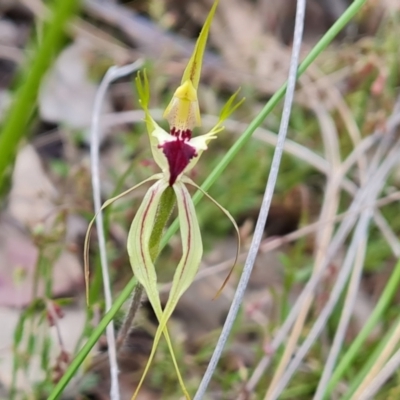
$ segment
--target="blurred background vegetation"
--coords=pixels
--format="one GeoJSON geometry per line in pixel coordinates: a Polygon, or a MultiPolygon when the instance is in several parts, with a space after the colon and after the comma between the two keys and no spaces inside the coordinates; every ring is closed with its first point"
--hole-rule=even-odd
{"type": "MultiPolygon", "coordinates": [[[[108,67],[145,58],[152,92],[151,99],[154,115],[159,115],[168,103],[210,7],[212,0],[81,1],[0,0],[0,319],[0,399],[44,399],[103,315],[101,276],[93,234],[91,295],[93,307],[86,310],[82,266],[83,237],[93,212],[89,165],[89,132],[93,103],[98,85],[108,67]]],[[[357,16],[299,80],[283,160],[261,250],[238,321],[210,389],[209,399],[263,399],[282,351],[278,352],[258,384],[248,390],[250,378],[311,274],[317,253],[329,247],[331,236],[321,243],[321,229],[328,223],[335,229],[334,217],[347,211],[383,136],[393,135],[393,149],[398,140],[400,117],[399,95],[400,75],[400,7],[397,0],[368,0],[357,16]],[[360,156],[327,196],[327,187],[353,151],[360,156]],[[319,221],[319,225],[307,234],[297,231],[319,221]]],[[[230,95],[240,86],[246,102],[226,124],[226,129],[203,157],[191,176],[200,185],[249,123],[286,80],[289,64],[296,3],[290,0],[221,0],[211,31],[199,95],[205,130],[230,95]]],[[[236,246],[231,224],[213,204],[203,200],[197,207],[207,254],[197,281],[181,300],[171,323],[171,331],[188,388],[195,392],[214,346],[231,301],[237,279],[232,279],[220,298],[212,300],[228,270],[236,246]]],[[[153,163],[131,76],[112,84],[103,107],[101,141],[101,181],[104,200],[158,171],[153,163]]],[[[241,229],[243,248],[234,276],[238,277],[251,237],[268,174],[282,110],[279,104],[211,189],[210,194],[234,215],[241,229]]],[[[343,344],[343,355],[362,329],[385,288],[400,255],[399,165],[395,165],[385,177],[379,197],[392,196],[381,208],[380,223],[373,222],[365,235],[366,255],[355,304],[343,344]]],[[[127,230],[146,188],[118,202],[106,215],[109,258],[114,291],[118,293],[132,276],[125,248],[127,230]]],[[[344,293],[326,326],[280,399],[312,399],[337,329],[345,299],[344,293]]],[[[130,398],[150,350],[155,319],[146,301],[119,358],[123,399],[130,398]]],[[[105,340],[101,340],[62,398],[108,400],[109,378],[105,340]]],[[[370,356],[385,340],[385,333],[396,328],[400,298],[396,292],[367,338],[370,351],[358,353],[333,390],[332,398],[344,398],[370,356]]],[[[302,59],[349,5],[349,0],[308,0],[302,59]]],[[[158,354],[140,399],[176,399],[181,393],[164,343],[158,354]]],[[[350,246],[348,238],[332,258],[320,284],[302,335],[303,340],[325,304],[350,246]]],[[[165,291],[179,256],[179,236],[173,238],[159,260],[159,275],[165,291]]],[[[382,387],[375,398],[395,399],[400,397],[400,378],[397,372],[382,387]]],[[[379,198],[371,197],[372,206],[379,198]]]]}

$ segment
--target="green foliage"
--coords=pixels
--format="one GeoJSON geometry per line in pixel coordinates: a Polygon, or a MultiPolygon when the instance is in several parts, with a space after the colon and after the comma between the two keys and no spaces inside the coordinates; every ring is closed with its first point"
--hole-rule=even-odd
{"type": "MultiPolygon", "coordinates": [[[[208,191],[235,216],[257,206],[270,164],[273,150],[250,140],[255,130],[278,105],[286,90],[285,84],[271,99],[236,142],[232,144],[226,132],[221,144],[203,156],[205,165],[198,171],[200,180],[204,180],[203,189],[208,191]]],[[[92,310],[88,309],[87,322],[76,350],[76,355],[60,381],[53,387],[48,367],[52,345],[45,331],[38,338],[32,333],[35,326],[44,325],[45,299],[37,299],[23,311],[14,334],[14,377],[20,370],[27,371],[30,358],[39,353],[41,367],[48,375],[35,389],[36,398],[50,392],[49,399],[57,399],[68,383],[77,373],[91,349],[97,342],[107,325],[117,314],[134,289],[136,282],[133,277],[116,298],[112,308],[94,329],[90,322],[93,316],[92,310]]],[[[45,72],[63,41],[63,28],[76,9],[77,1],[63,2],[54,1],[54,16],[43,33],[43,41],[36,46],[30,70],[22,73],[14,104],[0,134],[0,181],[3,188],[7,171],[9,171],[19,142],[29,131],[29,122],[34,111],[38,88],[45,72]]],[[[400,268],[398,263],[372,314],[357,337],[344,347],[325,395],[327,399],[341,380],[349,383],[349,389],[344,398],[350,398],[358,384],[374,364],[396,326],[400,324],[389,307],[400,281],[400,268]],[[387,329],[387,334],[367,343],[372,350],[366,354],[363,350],[371,332],[379,323],[387,329]]],[[[378,99],[371,95],[373,85],[381,72],[375,67],[361,79],[354,91],[345,95],[345,100],[356,119],[362,135],[367,136],[377,124],[376,112],[384,107],[389,113],[396,95],[396,87],[400,84],[398,35],[390,34],[391,29],[396,29],[397,15],[370,43],[371,48],[359,49],[359,62],[368,64],[369,54],[380,54],[388,68],[388,75],[383,88],[384,94],[378,99]]],[[[291,308],[290,293],[294,286],[306,282],[311,274],[311,258],[305,240],[299,240],[281,259],[283,266],[283,289],[272,294],[280,305],[278,321],[273,319],[264,328],[264,334],[269,335],[287,315],[291,308]]],[[[299,372],[291,384],[281,395],[282,399],[309,399],[314,392],[323,367],[320,360],[325,349],[317,344],[307,359],[308,370],[299,372]]],[[[293,110],[289,134],[298,142],[312,148],[318,154],[323,147],[318,132],[319,127],[308,110],[297,104],[293,110]]],[[[286,154],[282,161],[277,193],[284,194],[291,188],[299,184],[308,184],[316,175],[312,167],[286,154]]],[[[218,236],[222,236],[231,228],[230,221],[220,217],[220,211],[211,203],[203,202],[198,207],[198,214],[203,229],[208,232],[209,244],[218,236]]],[[[377,230],[372,227],[364,269],[370,273],[379,272],[391,257],[390,249],[377,230]]],[[[162,342],[156,369],[152,372],[150,382],[155,387],[166,387],[166,396],[173,398],[178,390],[174,373],[168,358],[163,358],[168,346],[162,342]]],[[[356,0],[345,14],[315,47],[300,67],[299,74],[303,73],[365,2],[356,0]]],[[[238,370],[230,371],[221,367],[216,381],[226,396],[242,383],[243,377],[238,370]]],[[[139,177],[148,171],[135,159],[123,175],[113,172],[116,185],[114,196],[121,192],[128,177],[139,177]]],[[[142,155],[142,135],[134,134],[122,139],[125,144],[123,157],[142,155]]],[[[192,374],[190,363],[197,364],[208,361],[215,340],[213,336],[193,358],[182,372],[188,377],[192,374]]],[[[46,279],[46,296],[51,297],[51,258],[46,255],[38,263],[38,277],[46,279]]],[[[102,277],[97,259],[89,296],[102,308],[101,281],[102,277]]],[[[105,227],[107,232],[111,215],[126,227],[126,210],[130,201],[106,210],[105,227]]],[[[162,239],[162,228],[153,234],[154,258],[177,230],[176,221],[162,239]]],[[[400,234],[400,220],[397,203],[382,209],[395,234],[400,234]]],[[[378,394],[377,399],[399,396],[399,375],[378,394]]],[[[353,148],[344,127],[338,122],[340,128],[339,141],[341,154],[346,157],[353,148]]],[[[68,176],[68,164],[52,161],[51,169],[60,177],[68,176]]],[[[329,333],[336,331],[342,303],[340,301],[329,323],[329,333]]],[[[138,87],[143,103],[149,104],[146,76],[138,87]]],[[[184,366],[188,363],[182,346],[177,346],[176,353],[178,364],[184,366]]],[[[242,313],[235,326],[235,333],[243,333],[244,318],[242,313]]],[[[346,64],[346,60],[338,60],[338,65],[326,65],[326,73],[346,64]]],[[[272,129],[277,127],[280,113],[276,112],[274,121],[269,124],[272,129]]],[[[341,203],[341,211],[346,211],[349,199],[344,196],[341,203]]],[[[196,378],[189,382],[188,388],[194,390],[196,378]]],[[[260,396],[264,396],[266,384],[258,389],[260,396]]],[[[201,199],[202,195],[199,191],[194,197],[195,203],[201,199]]],[[[397,188],[398,184],[394,178],[391,186],[397,188]]],[[[256,349],[261,357],[262,351],[258,345],[256,349]]],[[[335,122],[340,118],[332,112],[335,122]]],[[[12,397],[17,394],[13,386],[12,397]]]]}
{"type": "Polygon", "coordinates": [[[44,75],[50,66],[56,53],[60,50],[65,37],[64,31],[67,23],[78,10],[79,0],[70,0],[68,1],[57,1],[52,10],[53,14],[48,25],[44,29],[42,41],[35,46],[32,60],[28,63],[19,80],[20,85],[17,90],[14,101],[9,111],[0,133],[0,193],[6,191],[5,183],[15,156],[20,140],[29,133],[28,125],[36,106],[37,97],[41,82],[44,75]]]}

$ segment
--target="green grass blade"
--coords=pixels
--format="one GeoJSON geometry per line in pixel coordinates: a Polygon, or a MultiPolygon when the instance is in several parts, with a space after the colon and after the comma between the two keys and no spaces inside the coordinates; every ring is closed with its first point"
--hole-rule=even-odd
{"type": "Polygon", "coordinates": [[[350,386],[345,395],[343,395],[341,400],[351,400],[354,394],[367,375],[374,366],[377,360],[381,355],[392,336],[396,328],[400,322],[400,318],[399,317],[393,325],[385,335],[379,342],[377,346],[364,364],[361,369],[355,377],[351,379],[350,386]]]}
{"type": "Polygon", "coordinates": [[[0,134],[0,192],[4,190],[4,179],[9,166],[12,164],[20,141],[28,132],[28,124],[36,105],[38,93],[42,79],[52,62],[56,53],[60,49],[65,37],[64,30],[67,23],[78,10],[79,0],[70,0],[66,1],[60,0],[55,2],[51,20],[45,30],[43,40],[38,47],[33,58],[26,67],[24,72],[20,76],[21,85],[17,91],[14,101],[9,111],[0,134]]]}
{"type": "Polygon", "coordinates": [[[327,387],[327,390],[324,398],[328,398],[328,396],[332,391],[343,375],[348,369],[362,347],[372,330],[376,325],[389,305],[400,284],[400,259],[396,265],[394,270],[374,310],[365,325],[339,363],[332,376],[327,387]]]}

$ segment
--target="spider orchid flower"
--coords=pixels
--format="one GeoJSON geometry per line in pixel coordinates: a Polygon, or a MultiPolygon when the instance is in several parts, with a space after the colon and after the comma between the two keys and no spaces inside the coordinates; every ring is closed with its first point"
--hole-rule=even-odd
{"type": "MultiPolygon", "coordinates": [[[[200,33],[193,53],[184,72],[181,84],[176,90],[164,113],[164,118],[169,122],[169,133],[160,127],[151,116],[149,110],[150,90],[146,73],[138,74],[136,82],[140,103],[145,113],[145,120],[154,159],[162,171],[120,195],[107,201],[102,209],[144,183],[152,180],[156,181],[148,190],[135,216],[130,228],[127,247],[133,272],[138,281],[143,287],[153,308],[159,323],[155,336],[153,346],[147,364],[132,400],[136,398],[153,358],[161,336],[165,337],[180,384],[187,399],[190,399],[180,374],[167,327],[167,323],[182,295],[192,283],[198,270],[203,252],[202,239],[194,205],[185,184],[191,185],[200,190],[218,206],[230,219],[238,232],[237,225],[229,213],[191,180],[186,174],[195,166],[201,155],[207,148],[210,141],[216,138],[218,133],[224,129],[222,123],[243,101],[236,102],[237,91],[222,108],[217,124],[207,133],[199,136],[193,136],[193,129],[201,125],[201,119],[197,95],[203,57],[210,26],[219,0],[216,0],[200,33]],[[163,193],[169,188],[173,189],[177,204],[182,244],[182,257],[175,271],[170,292],[166,305],[162,309],[157,283],[157,275],[150,247],[150,239],[159,210],[160,203],[163,193]]],[[[224,283],[225,284],[231,274],[232,269],[224,283]]]]}

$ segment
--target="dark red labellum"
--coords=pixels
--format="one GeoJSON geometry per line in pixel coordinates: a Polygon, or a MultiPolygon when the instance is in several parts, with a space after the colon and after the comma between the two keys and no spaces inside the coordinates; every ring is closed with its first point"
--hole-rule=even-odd
{"type": "Polygon", "coordinates": [[[183,132],[180,136],[176,131],[170,133],[177,137],[177,139],[172,141],[167,142],[159,147],[162,148],[165,155],[168,160],[170,175],[169,183],[171,187],[175,182],[177,178],[184,170],[188,165],[191,159],[197,155],[196,150],[192,146],[187,143],[191,136],[191,132],[183,132]]]}

